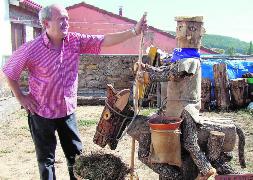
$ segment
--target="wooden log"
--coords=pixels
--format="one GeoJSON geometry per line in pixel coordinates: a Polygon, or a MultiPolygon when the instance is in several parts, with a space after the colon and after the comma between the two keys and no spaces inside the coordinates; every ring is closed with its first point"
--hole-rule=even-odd
{"type": "Polygon", "coordinates": [[[215,131],[210,131],[210,134],[208,139],[207,148],[207,154],[208,158],[212,161],[217,160],[219,158],[221,153],[223,149],[224,140],[225,138],[225,134],[223,132],[215,131]]]}
{"type": "Polygon", "coordinates": [[[156,90],[157,94],[157,103],[156,107],[161,107],[161,83],[159,82],[157,82],[157,86],[156,90]]]}
{"type": "Polygon", "coordinates": [[[168,82],[161,82],[161,103],[165,103],[166,102],[167,94],[168,82]]]}
{"type": "MultiPolygon", "coordinates": [[[[183,147],[182,150],[182,166],[179,168],[175,166],[168,165],[167,163],[151,163],[149,157],[150,152],[151,138],[150,129],[147,121],[149,118],[142,116],[137,116],[136,118],[127,131],[128,135],[129,135],[137,140],[139,144],[138,155],[138,159],[143,163],[155,172],[159,174],[159,179],[165,180],[166,179],[173,179],[182,180],[180,179],[194,180],[197,176],[199,172],[190,155],[183,147]]],[[[225,125],[221,123],[217,124],[214,122],[205,123],[199,130],[198,134],[199,140],[198,142],[203,152],[207,152],[207,144],[208,138],[210,131],[214,130],[218,131],[222,129],[224,130],[227,137],[224,142],[226,149],[233,149],[234,145],[235,135],[235,128],[231,120],[225,119],[224,121],[225,125]],[[233,140],[228,140],[231,138],[233,140]]],[[[222,161],[218,163],[212,165],[219,170],[218,174],[231,173],[235,173],[233,169],[222,161]]],[[[222,151],[223,153],[224,147],[222,151]]]]}
{"type": "Polygon", "coordinates": [[[203,78],[201,82],[201,111],[208,110],[210,109],[211,95],[211,80],[208,78],[203,78]]]}
{"type": "Polygon", "coordinates": [[[231,120],[227,120],[219,122],[219,119],[214,120],[213,118],[212,120],[208,121],[204,121],[203,120],[202,125],[199,129],[198,136],[198,142],[200,146],[202,149],[206,149],[208,141],[209,136],[211,131],[219,131],[224,133],[225,135],[225,137],[223,147],[223,151],[225,152],[229,152],[233,151],[234,148],[236,143],[236,135],[237,135],[236,131],[236,127],[231,120]]]}
{"type": "MultiPolygon", "coordinates": [[[[203,121],[201,127],[199,127],[198,132],[198,142],[201,148],[206,149],[208,141],[209,136],[211,131],[219,131],[225,134],[225,137],[223,147],[223,151],[226,152],[230,152],[234,149],[236,141],[236,128],[232,120],[230,119],[221,120],[219,119],[212,119],[203,121]]],[[[150,130],[149,126],[147,122],[148,118],[143,116],[138,116],[136,119],[129,128],[127,132],[130,136],[134,138],[138,141],[140,141],[141,137],[144,134],[149,134],[149,139],[150,137],[150,130]]],[[[150,146],[145,146],[148,147],[150,146]]]]}
{"type": "Polygon", "coordinates": [[[246,79],[240,78],[236,79],[231,79],[230,81],[231,99],[232,106],[236,108],[242,107],[247,106],[245,105],[249,102],[248,95],[248,82],[247,84],[246,79]]]}
{"type": "Polygon", "coordinates": [[[228,110],[228,109],[230,105],[229,85],[229,83],[227,73],[227,65],[223,63],[219,64],[215,64],[213,67],[214,77],[215,95],[216,100],[217,104],[217,109],[220,110],[228,110]]]}
{"type": "Polygon", "coordinates": [[[234,124],[234,123],[231,117],[218,117],[220,118],[214,117],[202,117],[202,121],[205,122],[222,123],[220,124],[234,124]]]}

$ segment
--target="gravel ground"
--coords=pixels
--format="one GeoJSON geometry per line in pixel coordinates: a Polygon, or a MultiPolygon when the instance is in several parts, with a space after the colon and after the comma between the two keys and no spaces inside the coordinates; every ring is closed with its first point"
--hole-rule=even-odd
{"type": "MultiPolygon", "coordinates": [[[[39,175],[34,147],[27,124],[26,112],[23,109],[9,116],[4,117],[0,122],[0,180],[35,180],[39,179],[39,175]]],[[[82,107],[78,107],[77,112],[77,116],[79,123],[79,129],[84,146],[84,151],[86,154],[99,151],[106,153],[111,153],[120,157],[125,163],[130,164],[131,148],[131,138],[127,135],[122,138],[118,145],[117,149],[113,151],[108,148],[109,147],[102,148],[94,144],[92,140],[96,129],[96,123],[99,119],[103,106],[84,106],[82,107]]],[[[234,117],[239,125],[240,124],[245,131],[246,137],[246,154],[247,168],[243,171],[253,172],[253,119],[252,114],[236,113],[204,113],[205,116],[217,116],[222,117],[227,116],[234,117]]],[[[59,143],[58,142],[56,153],[56,161],[55,165],[56,169],[57,179],[64,180],[69,179],[65,159],[59,143]]],[[[137,159],[137,155],[138,143],[136,143],[135,164],[135,171],[139,178],[145,180],[153,180],[158,179],[158,175],[151,170],[137,159]]],[[[231,161],[234,167],[240,170],[236,154],[235,160],[231,161]]],[[[235,153],[237,153],[235,149],[235,153]]]]}

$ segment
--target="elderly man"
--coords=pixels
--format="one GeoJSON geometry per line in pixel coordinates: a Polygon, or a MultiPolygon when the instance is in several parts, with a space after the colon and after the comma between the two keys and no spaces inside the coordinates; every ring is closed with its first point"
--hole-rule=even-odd
{"type": "Polygon", "coordinates": [[[39,13],[40,20],[45,32],[34,40],[23,45],[14,53],[4,67],[3,71],[14,94],[20,103],[28,111],[28,121],[30,130],[35,146],[40,175],[41,179],[46,180],[56,179],[54,166],[55,158],[56,140],[55,131],[57,131],[59,136],[60,142],[67,160],[70,179],[75,179],[73,172],[73,166],[75,162],[75,156],[81,153],[82,149],[82,145],[78,131],[74,112],[77,106],[78,65],[79,57],[80,54],[99,54],[101,47],[114,45],[136,36],[146,29],[146,21],[144,15],[140,20],[133,28],[122,32],[95,36],[68,32],[69,25],[69,21],[68,13],[64,7],[57,5],[51,5],[42,9],[39,13]],[[18,84],[18,80],[23,69],[27,69],[29,74],[29,94],[23,94],[18,84]]]}

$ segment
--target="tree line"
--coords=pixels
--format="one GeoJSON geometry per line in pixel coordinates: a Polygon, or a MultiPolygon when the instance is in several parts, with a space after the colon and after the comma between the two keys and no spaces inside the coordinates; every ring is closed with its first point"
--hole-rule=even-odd
{"type": "Polygon", "coordinates": [[[251,55],[253,54],[253,50],[252,41],[248,42],[250,43],[243,41],[239,40],[239,39],[226,36],[216,35],[207,34],[203,36],[202,45],[213,50],[218,52],[222,54],[231,55],[251,55]]]}
{"type": "MultiPolygon", "coordinates": [[[[230,56],[237,55],[253,55],[253,48],[252,41],[248,42],[242,41],[239,39],[231,37],[226,36],[209,34],[205,34],[203,37],[202,41],[202,45],[207,48],[209,48],[221,54],[232,55],[230,56]]],[[[167,31],[171,34],[174,35],[177,34],[173,31],[167,31]]]]}

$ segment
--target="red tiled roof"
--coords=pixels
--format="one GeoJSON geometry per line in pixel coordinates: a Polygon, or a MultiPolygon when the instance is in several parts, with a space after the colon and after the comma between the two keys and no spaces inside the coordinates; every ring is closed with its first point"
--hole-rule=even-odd
{"type": "MultiPolygon", "coordinates": [[[[99,12],[103,14],[107,14],[108,15],[125,21],[130,23],[135,24],[137,23],[137,21],[130,19],[126,17],[121,16],[105,10],[86,3],[84,2],[80,2],[82,3],[75,4],[66,8],[67,10],[76,8],[82,6],[86,7],[90,9],[92,9],[99,12]]],[[[154,27],[153,26],[149,26],[148,28],[154,31],[164,35],[171,38],[175,39],[175,37],[172,33],[171,35],[170,33],[154,27]]],[[[218,53],[210,49],[203,46],[201,46],[201,49],[209,52],[213,54],[217,54],[218,53]]]]}
{"type": "Polygon", "coordinates": [[[29,7],[38,11],[42,8],[42,6],[30,0],[20,0],[20,3],[24,5],[29,7]]]}
{"type": "MultiPolygon", "coordinates": [[[[95,10],[101,13],[106,14],[111,16],[125,21],[130,23],[135,24],[137,23],[137,21],[130,19],[126,17],[121,16],[117,14],[115,14],[111,12],[104,10],[89,4],[84,3],[86,2],[82,2],[68,7],[66,8],[67,10],[76,8],[82,6],[87,7],[87,8],[95,10]]],[[[173,38],[175,38],[175,36],[169,33],[162,30],[156,28],[152,26],[149,26],[149,29],[153,30],[160,33],[170,37],[173,38]]]]}

